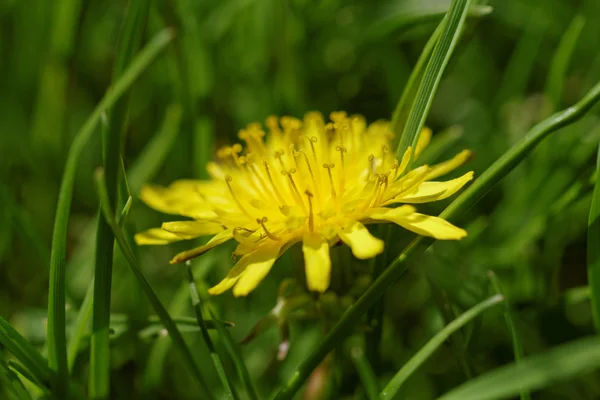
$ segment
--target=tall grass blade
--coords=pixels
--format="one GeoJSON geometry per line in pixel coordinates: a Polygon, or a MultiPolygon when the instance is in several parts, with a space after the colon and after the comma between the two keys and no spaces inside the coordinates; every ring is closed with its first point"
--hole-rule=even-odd
{"type": "Polygon", "coordinates": [[[186,267],[188,276],[191,300],[196,315],[197,323],[201,330],[203,338],[209,350],[214,365],[218,375],[225,390],[226,396],[229,399],[234,399],[235,397],[220,358],[215,348],[202,315],[201,304],[197,289],[191,268],[189,264],[186,264],[186,267]]]}
{"type": "Polygon", "coordinates": [[[65,272],[68,222],[73,190],[73,186],[79,158],[85,145],[93,132],[103,112],[113,104],[133,83],[173,38],[173,32],[167,29],[158,33],[135,59],[119,80],[110,88],[85,123],[78,132],[69,150],[59,193],[53,233],[50,266],[50,276],[48,308],[48,348],[60,371],[60,385],[65,385],[68,379],[68,373],[66,351],[65,316],[65,272]]]}
{"type": "MultiPolygon", "coordinates": [[[[110,347],[109,328],[112,276],[114,239],[111,229],[99,213],[96,237],[96,249],[94,281],[91,347],[89,385],[89,393],[92,398],[107,398],[110,391],[110,347]]],[[[122,154],[123,133],[125,129],[129,96],[126,95],[116,101],[110,109],[107,129],[103,131],[103,156],[107,193],[110,206],[114,209],[117,204],[120,172],[122,164],[122,154]]],[[[149,10],[149,0],[132,0],[126,15],[119,41],[113,79],[118,80],[122,75],[140,46],[149,10]]]]}
{"type": "Polygon", "coordinates": [[[102,170],[98,170],[95,177],[95,180],[103,214],[105,218],[112,230],[116,240],[124,255],[131,269],[148,299],[151,305],[167,330],[173,341],[182,354],[187,365],[190,369],[203,392],[202,397],[211,399],[212,396],[191,353],[175,323],[144,276],[137,260],[128,244],[126,239],[118,225],[113,212],[108,201],[107,193],[104,181],[102,170]]]}
{"type": "MultiPolygon", "coordinates": [[[[589,289],[591,301],[593,321],[597,332],[600,333],[600,173],[596,172],[596,175],[591,206],[588,223],[587,246],[587,265],[589,289]]],[[[600,146],[599,146],[597,158],[597,171],[600,171],[600,146]]]]}
{"type": "Polygon", "coordinates": [[[443,73],[455,48],[461,33],[472,0],[453,0],[447,14],[442,23],[443,27],[439,40],[436,45],[426,67],[415,98],[412,104],[410,112],[396,151],[396,157],[400,160],[408,147],[415,148],[419,135],[423,127],[443,73]]]}
{"type": "MultiPolygon", "coordinates": [[[[536,146],[542,140],[551,133],[578,120],[592,107],[600,100],[600,83],[598,83],[575,105],[553,115],[536,125],[514,146],[510,149],[491,166],[469,187],[456,198],[444,211],[440,216],[445,219],[452,221],[462,216],[466,211],[480,200],[486,193],[527,156],[536,146]]],[[[298,367],[290,379],[276,394],[275,399],[291,399],[302,384],[325,357],[341,340],[352,332],[352,327],[360,321],[362,316],[407,269],[406,260],[423,252],[433,243],[432,239],[420,236],[413,241],[383,272],[371,285],[359,299],[351,306],[347,310],[318,346],[298,367]]]]}
{"type": "Polygon", "coordinates": [[[518,394],[523,390],[535,390],[543,388],[556,382],[578,376],[595,369],[600,368],[600,337],[588,337],[559,346],[542,354],[525,358],[518,364],[512,363],[487,373],[467,382],[439,398],[438,400],[459,400],[467,399],[490,400],[509,398],[518,394]]]}
{"type": "Polygon", "coordinates": [[[455,332],[489,308],[503,301],[504,297],[501,295],[495,295],[471,308],[447,325],[423,346],[394,376],[381,393],[381,399],[393,399],[404,382],[455,332]]]}
{"type": "MultiPolygon", "coordinates": [[[[516,365],[518,364],[523,357],[523,348],[520,335],[514,322],[510,302],[506,297],[501,283],[500,281],[494,272],[490,270],[488,274],[495,291],[500,295],[501,295],[505,298],[504,307],[504,317],[511,336],[513,347],[513,351],[516,365]]],[[[524,390],[520,392],[520,400],[531,400],[531,395],[528,391],[524,390]]]]}
{"type": "Polygon", "coordinates": [[[423,49],[410,75],[406,85],[392,115],[391,124],[391,128],[395,135],[394,143],[398,144],[407,121],[406,120],[410,110],[411,102],[414,102],[417,91],[419,89],[425,70],[434,48],[438,42],[441,34],[446,22],[447,18],[444,17],[432,34],[423,49]]]}

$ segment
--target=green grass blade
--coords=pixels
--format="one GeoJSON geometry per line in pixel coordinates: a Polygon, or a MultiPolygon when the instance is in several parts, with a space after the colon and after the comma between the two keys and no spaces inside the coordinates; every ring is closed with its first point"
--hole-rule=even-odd
{"type": "MultiPolygon", "coordinates": [[[[113,233],[105,220],[99,216],[96,237],[96,250],[94,280],[89,390],[89,395],[93,398],[108,398],[110,391],[110,347],[109,326],[113,261],[114,240],[113,233]]],[[[128,108],[129,97],[127,93],[115,102],[110,109],[107,129],[103,131],[103,150],[104,169],[108,200],[112,209],[116,208],[118,197],[119,180],[122,163],[122,146],[128,108]]],[[[149,10],[149,0],[132,0],[129,6],[119,39],[113,80],[119,80],[140,46],[149,10]]]]}
{"type": "Polygon", "coordinates": [[[92,311],[92,306],[94,282],[92,281],[89,285],[80,308],[77,313],[74,323],[71,329],[70,335],[67,348],[67,355],[69,371],[72,371],[79,349],[82,340],[88,330],[92,311]]]}
{"type": "Polygon", "coordinates": [[[461,33],[469,8],[471,4],[471,0],[453,0],[444,21],[440,38],[435,47],[424,73],[415,98],[411,107],[410,112],[396,151],[396,158],[401,159],[404,153],[409,146],[415,147],[415,146],[428,114],[443,73],[455,48],[461,33]]]}
{"type": "MultiPolygon", "coordinates": [[[[587,246],[587,263],[588,279],[594,325],[598,333],[600,333],[600,173],[596,173],[596,177],[595,181],[591,206],[588,223],[587,246]]],[[[597,157],[597,170],[600,170],[600,146],[597,157]]]]}
{"type": "Polygon", "coordinates": [[[118,81],[110,88],[77,134],[69,150],[60,188],[57,206],[52,240],[48,310],[48,343],[49,355],[54,360],[58,370],[62,371],[60,381],[63,386],[68,378],[65,325],[65,276],[67,229],[73,190],[73,186],[79,158],[85,145],[93,132],[103,112],[113,104],[133,83],[173,38],[173,33],[169,30],[164,30],[156,35],[152,40],[138,56],[118,81]]]}
{"type": "Polygon", "coordinates": [[[394,376],[381,393],[381,399],[392,399],[405,381],[455,332],[486,310],[491,307],[503,301],[504,297],[501,295],[496,295],[471,308],[447,325],[423,346],[394,376]]]}
{"type": "Polygon", "coordinates": [[[26,368],[20,363],[13,360],[8,360],[8,368],[15,373],[20,375],[33,384],[40,390],[49,394],[49,386],[37,378],[26,368]]]}
{"type": "Polygon", "coordinates": [[[415,97],[423,77],[428,62],[435,46],[439,39],[447,18],[443,18],[428,40],[421,53],[410,75],[406,85],[392,115],[391,124],[391,128],[395,135],[394,143],[398,144],[405,126],[407,117],[409,114],[411,102],[414,102],[415,97]]]}
{"type": "Polygon", "coordinates": [[[0,317],[0,343],[18,360],[40,381],[48,387],[53,377],[54,373],[49,367],[48,363],[38,351],[10,325],[4,318],[0,317]]]}
{"type": "MultiPolygon", "coordinates": [[[[27,390],[20,379],[18,375],[14,371],[10,369],[4,360],[0,358],[0,367],[1,365],[0,373],[2,373],[7,377],[11,387],[14,393],[19,400],[33,400],[32,396],[27,390]]],[[[1,390],[2,385],[0,385],[1,390]]]]}
{"type": "MultiPolygon", "coordinates": [[[[488,273],[492,285],[497,293],[505,298],[504,307],[504,315],[512,340],[515,363],[518,364],[523,357],[523,348],[520,335],[515,325],[509,300],[506,297],[502,285],[500,281],[494,272],[490,270],[488,273]]],[[[531,400],[531,395],[528,391],[524,390],[520,392],[520,400],[531,400]]]]}
{"type": "Polygon", "coordinates": [[[585,24],[585,18],[580,15],[576,15],[571,22],[567,30],[563,35],[551,62],[546,84],[545,92],[549,98],[554,110],[560,107],[565,82],[568,68],[579,37],[585,24]]]}
{"type": "Polygon", "coordinates": [[[201,330],[203,338],[211,354],[211,358],[225,391],[227,399],[234,399],[235,397],[220,358],[215,348],[202,315],[201,304],[196,285],[190,265],[186,263],[186,267],[188,276],[191,300],[196,316],[197,323],[201,330]]]}
{"type": "Polygon", "coordinates": [[[359,345],[355,346],[352,346],[350,350],[350,356],[355,366],[363,386],[366,396],[368,400],[375,400],[379,398],[379,392],[380,388],[377,379],[377,377],[370,363],[366,356],[364,349],[359,345]]]}
{"type": "Polygon", "coordinates": [[[542,354],[523,359],[519,364],[513,363],[494,370],[467,382],[439,398],[439,400],[458,400],[468,399],[489,400],[509,398],[516,395],[522,390],[536,390],[566,379],[578,376],[595,369],[600,368],[600,338],[592,337],[577,340],[557,347],[542,354]]]}
{"type": "Polygon", "coordinates": [[[102,171],[98,170],[95,177],[96,185],[103,214],[112,230],[116,240],[124,255],[131,269],[141,286],[151,305],[169,333],[173,341],[181,352],[187,365],[190,369],[203,392],[204,397],[211,400],[212,396],[191,353],[175,323],[146,279],[143,274],[139,264],[116,221],[114,214],[109,204],[102,171]]]}
{"type": "Polygon", "coordinates": [[[228,353],[234,362],[236,369],[248,396],[252,400],[257,400],[260,398],[250,375],[240,352],[239,347],[235,342],[223,323],[216,318],[214,313],[209,305],[209,310],[212,320],[228,353]]]}
{"type": "MultiPolygon", "coordinates": [[[[535,126],[514,146],[510,149],[490,167],[469,187],[458,196],[444,211],[440,216],[448,220],[455,220],[462,216],[468,209],[476,203],[496,184],[528,155],[539,142],[551,133],[578,120],[593,106],[600,100],[600,83],[598,83],[575,105],[551,116],[535,126]]],[[[420,236],[413,241],[383,272],[371,285],[359,299],[351,306],[347,310],[318,346],[297,368],[294,374],[275,396],[276,400],[290,399],[312,372],[332,349],[345,337],[352,332],[352,327],[360,321],[362,316],[407,269],[406,260],[423,252],[433,243],[432,239],[420,236]]]]}

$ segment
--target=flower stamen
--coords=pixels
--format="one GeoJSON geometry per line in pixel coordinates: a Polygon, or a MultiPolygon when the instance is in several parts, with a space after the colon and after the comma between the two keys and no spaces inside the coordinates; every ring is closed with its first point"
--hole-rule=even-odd
{"type": "Polygon", "coordinates": [[[272,240],[277,241],[281,240],[279,237],[273,234],[266,228],[265,223],[269,221],[267,217],[262,217],[264,218],[257,218],[256,221],[263,228],[265,236],[272,240]]]}
{"type": "Polygon", "coordinates": [[[238,206],[240,210],[241,211],[249,218],[253,218],[250,214],[243,206],[233,190],[231,183],[234,179],[229,175],[227,175],[225,180],[229,190],[234,200],[238,206]]]}

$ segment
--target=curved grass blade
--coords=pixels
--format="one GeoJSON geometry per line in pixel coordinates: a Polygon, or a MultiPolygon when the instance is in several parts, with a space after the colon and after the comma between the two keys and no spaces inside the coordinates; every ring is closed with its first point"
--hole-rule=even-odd
{"type": "Polygon", "coordinates": [[[388,384],[383,390],[380,397],[382,400],[393,399],[400,387],[411,375],[415,371],[455,332],[486,310],[491,307],[505,300],[503,295],[496,295],[487,299],[470,309],[448,324],[422,347],[394,376],[388,384]]]}
{"type": "Polygon", "coordinates": [[[137,260],[128,244],[126,239],[118,225],[113,212],[108,201],[102,170],[100,168],[95,175],[95,182],[103,214],[107,222],[111,228],[116,240],[124,255],[131,269],[141,286],[151,305],[167,330],[173,341],[181,352],[184,359],[187,365],[190,369],[203,392],[203,398],[212,399],[212,395],[191,353],[175,323],[150,285],[144,276],[137,260]]]}
{"type": "Polygon", "coordinates": [[[35,376],[35,378],[41,382],[48,388],[55,374],[54,371],[49,368],[48,363],[40,353],[24,338],[7,322],[4,318],[0,317],[0,343],[35,376]]]}
{"type": "MultiPolygon", "coordinates": [[[[497,160],[469,187],[458,196],[444,211],[440,216],[445,219],[453,221],[459,218],[471,207],[475,204],[496,184],[528,155],[538,143],[551,133],[578,120],[592,107],[600,100],[600,83],[598,83],[575,105],[551,116],[533,127],[520,141],[497,160]]],[[[352,327],[360,321],[362,316],[407,269],[406,260],[423,252],[433,243],[432,239],[420,236],[415,239],[382,273],[356,302],[351,306],[347,310],[327,335],[305,360],[299,365],[287,384],[283,386],[275,396],[278,400],[291,398],[312,372],[332,349],[345,337],[352,332],[352,327]]]]}
{"type": "MultiPolygon", "coordinates": [[[[600,333],[600,173],[596,173],[596,176],[591,205],[588,223],[587,246],[587,267],[589,287],[594,325],[598,333],[600,333]]],[[[597,170],[600,170],[600,146],[599,146],[597,158],[597,170]]]]}
{"type": "MultiPolygon", "coordinates": [[[[506,297],[501,283],[500,281],[494,272],[490,270],[488,273],[492,285],[497,293],[505,297],[504,308],[504,317],[511,336],[515,361],[517,365],[523,357],[523,347],[521,342],[520,335],[515,325],[511,309],[510,303],[506,297]]],[[[520,400],[531,400],[531,395],[528,391],[524,390],[520,392],[520,400]]]]}
{"type": "Polygon", "coordinates": [[[202,315],[201,304],[200,300],[191,268],[189,264],[186,264],[187,273],[188,275],[190,296],[192,300],[192,305],[195,311],[197,323],[201,330],[203,338],[211,354],[211,358],[226,393],[227,399],[234,399],[235,397],[220,358],[209,335],[207,326],[202,315]]]}
{"type": "Polygon", "coordinates": [[[580,375],[600,367],[600,337],[588,337],[559,346],[542,354],[525,358],[518,364],[512,363],[487,373],[467,382],[439,398],[438,400],[458,400],[468,399],[489,400],[502,399],[517,395],[521,390],[536,390],[566,379],[580,375]]]}
{"type": "Polygon", "coordinates": [[[84,147],[94,130],[103,112],[113,104],[133,83],[173,38],[173,32],[167,29],[157,34],[139,54],[118,81],[109,89],[92,114],[78,132],[69,150],[60,188],[53,233],[50,266],[50,276],[48,310],[48,339],[49,359],[59,372],[59,385],[65,387],[68,377],[65,325],[65,283],[66,245],[68,222],[73,190],[75,175],[79,158],[84,147]]]}
{"type": "MultiPolygon", "coordinates": [[[[19,400],[33,400],[32,396],[27,390],[20,379],[18,375],[14,371],[10,369],[6,363],[0,357],[1,367],[0,374],[4,374],[8,380],[11,388],[13,389],[13,392],[19,400]]],[[[0,389],[2,386],[0,384],[0,389]]]]}
{"type": "Polygon", "coordinates": [[[415,147],[417,141],[424,124],[443,73],[455,48],[461,33],[472,0],[453,0],[451,4],[448,12],[442,23],[443,26],[440,38],[435,47],[424,73],[415,98],[412,104],[410,112],[396,151],[396,157],[400,160],[409,146],[415,147]]]}

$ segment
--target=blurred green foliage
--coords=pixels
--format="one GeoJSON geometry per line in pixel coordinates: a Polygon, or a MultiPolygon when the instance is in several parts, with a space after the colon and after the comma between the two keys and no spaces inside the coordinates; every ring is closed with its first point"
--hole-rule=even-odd
{"type": "MultiPolygon", "coordinates": [[[[368,120],[389,119],[425,42],[448,7],[448,0],[309,1],[305,0],[226,0],[220,1],[166,0],[152,2],[144,41],[166,26],[176,27],[177,39],[133,87],[127,120],[124,162],[134,199],[127,226],[130,233],[158,225],[164,217],[142,205],[135,195],[146,181],[166,184],[176,179],[205,176],[204,166],[217,146],[235,141],[238,128],[272,114],[300,116],[313,109],[327,114],[337,109],[365,115],[368,120]]],[[[493,292],[487,271],[495,270],[513,307],[513,318],[527,356],[594,331],[587,299],[573,300],[569,290],[586,284],[585,236],[593,186],[594,162],[600,131],[600,113],[596,112],[550,138],[482,200],[463,221],[470,235],[460,243],[437,243],[387,293],[380,365],[373,366],[382,386],[443,325],[493,292]]],[[[44,347],[50,245],[57,195],[65,159],[72,138],[111,83],[118,38],[128,2],[119,1],[46,0],[1,0],[0,7],[0,311],[32,344],[44,347]]],[[[427,123],[436,133],[427,157],[433,162],[469,147],[476,156],[467,167],[479,174],[541,119],[574,102],[600,78],[600,3],[595,0],[492,0],[475,4],[456,52],[444,75],[427,123]]],[[[227,294],[211,299],[221,319],[236,323],[229,331],[239,341],[250,332],[261,333],[241,350],[249,370],[263,395],[271,392],[287,378],[332,322],[295,317],[290,327],[290,349],[284,361],[276,360],[281,333],[274,324],[251,328],[274,308],[281,280],[297,275],[298,256],[291,254],[282,258],[260,288],[244,300],[227,294]]],[[[401,398],[432,399],[467,379],[513,360],[512,341],[500,308],[496,308],[439,351],[404,385],[401,398]]],[[[195,386],[178,353],[169,350],[168,337],[141,337],[132,330],[113,339],[111,353],[113,390],[117,398],[194,398],[195,386]]],[[[92,181],[93,170],[102,162],[99,130],[85,149],[77,175],[69,228],[68,319],[72,323],[92,277],[97,200],[92,181]]],[[[193,315],[184,269],[167,264],[171,254],[190,246],[186,244],[136,250],[146,276],[173,315],[193,315]]],[[[115,255],[112,311],[143,319],[152,312],[119,252],[115,255]]],[[[330,379],[323,393],[333,399],[364,395],[350,356],[340,347],[335,363],[325,362],[316,373],[330,379]]],[[[549,387],[539,399],[592,399],[600,397],[599,375],[588,375],[549,387]]],[[[213,285],[230,267],[229,249],[217,249],[192,263],[196,276],[213,285]]],[[[220,394],[219,380],[208,359],[209,353],[198,332],[185,334],[204,374],[220,394]]],[[[88,352],[83,350],[76,361],[75,377],[86,383],[88,352]]],[[[396,255],[411,236],[401,232],[389,246],[396,255]]],[[[346,300],[329,292],[336,316],[346,300]]],[[[439,213],[447,203],[421,207],[428,213],[439,213]]],[[[343,249],[335,249],[340,264],[350,257],[343,249]]],[[[224,360],[227,371],[236,371],[230,360],[224,360]]],[[[5,382],[0,379],[0,397],[4,396],[5,382]]],[[[366,275],[368,265],[354,264],[366,275]]]]}

